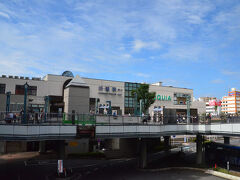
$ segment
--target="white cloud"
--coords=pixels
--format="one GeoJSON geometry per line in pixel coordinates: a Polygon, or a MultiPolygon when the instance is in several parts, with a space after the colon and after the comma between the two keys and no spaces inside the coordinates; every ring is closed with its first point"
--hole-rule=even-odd
{"type": "Polygon", "coordinates": [[[0,11],[0,16],[4,17],[5,18],[10,19],[10,17],[7,13],[1,12],[0,11]]]}
{"type": "Polygon", "coordinates": [[[123,58],[127,58],[128,59],[132,57],[130,54],[123,54],[123,58]]]}
{"type": "MultiPolygon", "coordinates": [[[[13,18],[17,23],[6,22],[6,19],[0,18],[0,52],[1,60],[5,65],[1,69],[2,73],[11,71],[16,73],[11,66],[19,67],[19,73],[25,73],[34,70],[45,73],[50,71],[59,72],[67,68],[84,73],[89,73],[111,71],[115,73],[122,69],[126,69],[125,63],[128,63],[128,69],[135,63],[141,64],[147,60],[151,62],[163,58],[174,61],[195,61],[202,60],[202,54],[211,54],[218,45],[209,46],[208,42],[211,42],[217,34],[216,27],[221,29],[225,27],[226,20],[215,23],[209,23],[206,17],[215,9],[215,3],[210,1],[194,1],[176,0],[168,1],[164,0],[153,1],[139,5],[139,1],[107,1],[103,3],[98,1],[91,2],[89,1],[66,1],[67,5],[59,12],[57,8],[64,5],[57,1],[44,1],[36,5],[29,3],[28,6],[22,6],[22,3],[15,3],[16,7],[11,6],[7,3],[0,3],[1,15],[7,18],[13,18]],[[132,51],[139,52],[143,49],[154,50],[155,55],[148,52],[144,58],[129,53],[132,51]],[[21,56],[15,56],[17,52],[21,52],[21,56]],[[60,5],[55,7],[54,4],[60,5]],[[6,64],[9,60],[9,65],[6,64]],[[205,41],[201,39],[208,39],[205,41]]],[[[237,9],[230,17],[237,17],[237,9]]],[[[230,23],[239,24],[237,20],[230,23]]]]}
{"type": "Polygon", "coordinates": [[[240,73],[240,72],[237,72],[228,70],[224,70],[223,69],[222,74],[227,75],[239,75],[240,73]]]}
{"type": "Polygon", "coordinates": [[[135,40],[133,43],[133,49],[136,51],[140,51],[142,49],[159,49],[160,47],[159,43],[155,41],[148,42],[144,42],[140,40],[135,40]]]}
{"type": "Polygon", "coordinates": [[[151,76],[149,74],[143,73],[137,73],[134,75],[145,78],[149,78],[151,76]]]}
{"type": "Polygon", "coordinates": [[[216,80],[212,80],[211,83],[216,84],[220,84],[224,83],[224,80],[220,79],[214,79],[216,80]]]}
{"type": "Polygon", "coordinates": [[[196,15],[192,15],[188,17],[189,19],[188,18],[189,23],[194,24],[199,24],[203,23],[203,21],[201,17],[196,15]]]}
{"type": "Polygon", "coordinates": [[[194,62],[201,60],[200,58],[205,49],[200,45],[196,44],[180,44],[169,48],[168,52],[162,55],[163,58],[168,59],[179,61],[196,61],[194,62]]]}

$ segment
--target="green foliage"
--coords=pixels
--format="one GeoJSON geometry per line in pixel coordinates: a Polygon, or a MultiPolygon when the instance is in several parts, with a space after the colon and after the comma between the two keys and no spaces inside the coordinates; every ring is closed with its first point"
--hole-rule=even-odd
{"type": "Polygon", "coordinates": [[[140,87],[135,90],[132,91],[132,95],[133,97],[137,96],[137,102],[140,102],[141,99],[143,103],[143,110],[142,108],[143,113],[146,113],[148,109],[151,105],[152,104],[155,102],[155,98],[156,94],[155,92],[149,92],[149,85],[147,84],[141,84],[140,87]]]}
{"type": "Polygon", "coordinates": [[[216,167],[218,168],[213,168],[213,170],[227,174],[229,174],[229,171],[226,169],[222,169],[224,168],[216,167]]]}

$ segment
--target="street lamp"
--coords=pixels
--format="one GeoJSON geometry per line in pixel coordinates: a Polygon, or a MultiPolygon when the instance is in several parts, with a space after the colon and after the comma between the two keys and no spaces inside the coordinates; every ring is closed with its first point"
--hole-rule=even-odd
{"type": "Polygon", "coordinates": [[[26,112],[27,110],[27,106],[26,108],[27,104],[27,94],[28,88],[29,86],[27,82],[24,84],[24,118],[22,120],[22,124],[25,124],[26,122],[27,116],[26,112]]]}
{"type": "Polygon", "coordinates": [[[107,104],[108,102],[108,115],[111,115],[112,113],[111,101],[106,101],[107,104]]]}
{"type": "Polygon", "coordinates": [[[8,114],[10,110],[10,98],[11,92],[7,92],[6,95],[7,96],[6,103],[6,114],[8,114]]]}
{"type": "Polygon", "coordinates": [[[191,106],[190,101],[190,95],[187,95],[187,124],[191,123],[190,122],[190,116],[191,118],[190,111],[190,104],[191,106]]]}
{"type": "Polygon", "coordinates": [[[45,103],[44,110],[44,122],[48,121],[47,120],[47,114],[48,110],[49,98],[50,100],[49,96],[45,96],[44,99],[45,103]]]}

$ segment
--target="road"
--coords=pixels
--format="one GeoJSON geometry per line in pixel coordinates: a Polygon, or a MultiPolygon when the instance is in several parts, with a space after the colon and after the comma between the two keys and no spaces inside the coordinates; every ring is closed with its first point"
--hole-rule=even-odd
{"type": "MultiPolygon", "coordinates": [[[[171,179],[177,180],[188,179],[199,179],[203,180],[220,179],[204,173],[196,171],[180,170],[167,171],[157,172],[143,171],[138,169],[137,165],[137,161],[136,157],[131,159],[121,159],[107,160],[103,159],[98,160],[94,159],[74,159],[64,160],[64,167],[68,168],[69,170],[72,169],[72,176],[76,179],[85,179],[83,180],[92,179],[105,179],[103,180],[110,179],[171,179]]],[[[0,179],[27,180],[36,180],[55,179],[56,176],[57,164],[56,160],[48,160],[30,161],[16,160],[18,161],[2,162],[0,165],[0,179]]],[[[158,153],[149,156],[149,159],[153,161],[149,164],[149,168],[156,169],[165,167],[178,166],[191,166],[195,161],[194,153],[189,151],[187,156],[181,156],[184,154],[177,152],[180,150],[176,148],[166,155],[164,152],[158,153]]]]}

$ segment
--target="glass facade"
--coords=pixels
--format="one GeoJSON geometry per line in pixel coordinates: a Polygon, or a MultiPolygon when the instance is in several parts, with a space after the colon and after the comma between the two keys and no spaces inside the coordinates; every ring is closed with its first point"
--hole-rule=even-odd
{"type": "MultiPolygon", "coordinates": [[[[24,95],[24,85],[16,85],[15,94],[18,95],[24,95]]],[[[29,86],[28,89],[28,95],[31,95],[36,96],[37,94],[37,87],[35,86],[29,86]]]]}
{"type": "MultiPolygon", "coordinates": [[[[136,101],[135,103],[135,99],[133,95],[132,97],[132,90],[136,90],[136,89],[141,86],[140,85],[139,83],[135,83],[125,82],[125,95],[124,100],[125,114],[134,114],[134,108],[136,101]]],[[[137,110],[139,113],[140,107],[139,102],[137,105],[137,110]]]]}
{"type": "Polygon", "coordinates": [[[0,84],[0,94],[5,94],[5,90],[6,86],[5,84],[0,84]]]}

